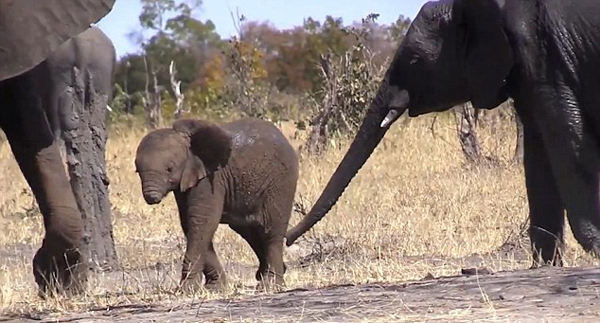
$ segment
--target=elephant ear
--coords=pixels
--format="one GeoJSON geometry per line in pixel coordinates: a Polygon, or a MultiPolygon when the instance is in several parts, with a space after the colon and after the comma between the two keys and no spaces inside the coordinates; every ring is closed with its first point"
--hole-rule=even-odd
{"type": "Polygon", "coordinates": [[[34,67],[43,61],[49,53],[56,49],[67,40],[89,28],[91,23],[97,22],[111,10],[115,0],[16,0],[12,1],[0,1],[0,81],[23,73],[34,67]]]}
{"type": "Polygon", "coordinates": [[[173,123],[173,129],[189,137],[190,143],[190,149],[191,153],[202,161],[206,169],[207,173],[213,172],[227,164],[232,150],[232,139],[230,134],[219,126],[210,122],[201,120],[183,119],[173,123]]]}
{"type": "Polygon", "coordinates": [[[502,24],[502,0],[455,0],[454,9],[454,17],[461,17],[463,25],[466,29],[466,61],[467,75],[472,104],[478,108],[494,108],[508,98],[502,92],[505,81],[513,65],[513,52],[502,24]]]}
{"type": "Polygon", "coordinates": [[[196,185],[198,181],[207,176],[206,168],[202,160],[193,154],[190,153],[187,160],[182,174],[182,178],[180,182],[180,191],[184,192],[196,185]]]}

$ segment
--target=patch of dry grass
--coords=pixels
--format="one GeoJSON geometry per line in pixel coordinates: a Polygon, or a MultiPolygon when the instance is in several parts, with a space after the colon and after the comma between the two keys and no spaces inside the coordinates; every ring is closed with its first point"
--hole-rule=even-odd
{"type": "MultiPolygon", "coordinates": [[[[381,281],[400,281],[423,278],[428,272],[435,276],[458,273],[467,263],[464,256],[496,250],[511,236],[518,235],[528,214],[522,166],[509,164],[514,145],[514,131],[511,123],[484,129],[480,134],[487,152],[500,157],[501,167],[465,167],[451,119],[441,118],[435,125],[435,137],[430,128],[433,117],[421,117],[416,119],[403,119],[396,124],[327,217],[285,254],[288,268],[285,278],[289,288],[381,281]],[[299,267],[298,257],[312,252],[315,261],[299,267]],[[313,252],[319,246],[323,247],[323,252],[313,252]]],[[[0,262],[0,307],[4,313],[62,312],[134,303],[175,302],[185,298],[175,292],[184,242],[174,201],[171,196],[158,206],[148,206],[144,202],[133,164],[135,149],[144,132],[139,130],[113,130],[108,145],[107,159],[113,215],[114,235],[123,272],[92,277],[87,294],[69,300],[59,299],[43,301],[38,299],[30,267],[31,259],[42,238],[41,217],[36,213],[32,196],[5,142],[0,148],[0,215],[0,250],[6,250],[0,262]]],[[[230,283],[228,290],[221,293],[202,292],[194,298],[216,298],[246,296],[257,292],[253,288],[257,261],[248,244],[223,224],[216,234],[217,251],[226,268],[230,283]]],[[[322,157],[303,159],[301,166],[301,178],[298,184],[298,200],[311,207],[346,150],[349,142],[343,142],[322,157]]],[[[569,230],[566,263],[571,266],[597,262],[584,253],[576,243],[569,230]]],[[[500,255],[485,265],[496,271],[528,267],[529,262],[500,255]]],[[[291,138],[295,130],[287,125],[285,131],[291,138]]],[[[294,214],[291,223],[296,223],[302,216],[294,214]]]]}

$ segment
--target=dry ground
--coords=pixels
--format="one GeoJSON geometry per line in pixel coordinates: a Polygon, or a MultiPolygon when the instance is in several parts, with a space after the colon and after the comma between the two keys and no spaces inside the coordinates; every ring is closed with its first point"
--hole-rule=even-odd
{"type": "MultiPolygon", "coordinates": [[[[37,297],[29,263],[42,238],[41,220],[29,191],[5,143],[0,148],[0,224],[0,318],[53,321],[62,316],[78,322],[99,321],[244,321],[298,321],[501,322],[543,322],[549,320],[564,322],[583,322],[598,315],[597,305],[599,269],[559,270],[553,269],[429,280],[407,285],[401,282],[435,277],[458,275],[464,269],[473,267],[492,272],[525,269],[530,265],[526,237],[522,234],[526,224],[527,203],[521,166],[509,164],[514,144],[512,124],[500,124],[483,129],[480,135],[487,152],[500,158],[500,165],[485,167],[465,167],[451,121],[440,118],[431,131],[433,116],[398,121],[330,214],[295,245],[286,250],[287,273],[285,277],[289,292],[274,294],[255,290],[254,274],[257,262],[249,246],[226,226],[220,227],[215,240],[217,251],[226,268],[230,283],[226,291],[215,293],[206,291],[195,295],[180,295],[176,289],[184,243],[173,198],[168,198],[157,207],[144,204],[133,165],[135,149],[143,131],[113,129],[107,152],[115,240],[122,270],[93,276],[88,293],[73,299],[41,300],[37,297]],[[569,315],[576,315],[576,320],[567,320],[569,315]]],[[[302,160],[297,201],[309,208],[315,200],[347,148],[347,142],[334,142],[335,148],[322,157],[302,160]]],[[[566,264],[571,267],[599,264],[579,248],[569,231],[566,264]]],[[[292,125],[284,124],[284,130],[295,145],[299,144],[292,125]]],[[[294,214],[291,222],[296,223],[301,215],[294,214]]]]}

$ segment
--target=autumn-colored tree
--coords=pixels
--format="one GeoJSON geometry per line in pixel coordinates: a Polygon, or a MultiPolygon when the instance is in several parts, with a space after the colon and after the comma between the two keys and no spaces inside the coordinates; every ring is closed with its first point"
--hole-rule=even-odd
{"type": "Polygon", "coordinates": [[[342,57],[358,44],[359,33],[369,34],[367,38],[361,39],[361,43],[372,55],[370,64],[377,66],[384,64],[393,53],[398,42],[405,33],[410,20],[400,15],[397,21],[389,25],[378,24],[373,20],[352,23],[346,26],[341,18],[327,16],[321,21],[308,17],[301,26],[280,30],[268,22],[240,21],[238,35],[226,40],[220,39],[211,20],[201,21],[195,13],[202,3],[198,0],[142,0],[143,11],[139,18],[140,28],[133,39],[140,45],[140,53],[127,55],[119,61],[116,76],[119,96],[117,107],[122,104],[122,110],[132,113],[135,106],[141,106],[144,91],[155,91],[152,85],[154,76],[159,90],[167,92],[160,95],[163,110],[170,111],[174,95],[169,68],[172,62],[177,71],[177,82],[181,81],[181,89],[185,97],[186,110],[196,114],[205,114],[217,117],[236,111],[246,115],[263,116],[281,113],[306,103],[299,103],[303,96],[310,95],[318,101],[322,100],[324,75],[322,69],[322,59],[326,56],[331,58],[342,57]]]}

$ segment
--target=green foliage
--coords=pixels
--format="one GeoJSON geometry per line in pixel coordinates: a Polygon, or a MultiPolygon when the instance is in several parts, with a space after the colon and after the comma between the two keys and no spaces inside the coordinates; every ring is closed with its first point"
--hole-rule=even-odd
{"type": "Polygon", "coordinates": [[[141,52],[122,57],[118,64],[115,77],[115,95],[112,114],[117,121],[123,114],[144,116],[143,98],[156,91],[161,91],[161,113],[167,121],[175,109],[175,95],[170,81],[169,66],[173,61],[177,67],[176,81],[181,81],[181,90],[184,95],[184,114],[220,120],[242,115],[259,117],[271,120],[294,120],[303,125],[309,124],[326,100],[335,100],[335,112],[327,125],[328,133],[348,133],[353,131],[370,99],[383,69],[411,21],[401,16],[392,25],[378,25],[371,16],[361,23],[345,26],[341,18],[326,16],[322,22],[308,17],[302,25],[281,31],[269,23],[240,20],[239,35],[228,39],[221,39],[211,21],[198,19],[197,12],[203,2],[196,0],[142,0],[143,10],[139,17],[140,28],[138,41],[141,52]],[[154,90],[153,79],[155,73],[158,87],[154,90]],[[329,68],[328,73],[323,69],[324,59],[329,68]]]}
{"type": "Polygon", "coordinates": [[[313,114],[310,118],[310,124],[313,128],[305,146],[310,153],[320,153],[327,147],[327,143],[332,141],[335,136],[346,136],[355,133],[376,92],[388,65],[387,62],[376,64],[374,58],[377,54],[368,46],[373,36],[373,25],[377,16],[369,15],[359,26],[346,28],[345,32],[353,37],[353,46],[340,55],[330,50],[328,54],[321,56],[320,68],[321,76],[319,84],[319,91],[313,95],[313,114]]]}
{"type": "Polygon", "coordinates": [[[202,0],[187,0],[183,1],[167,0],[141,0],[142,6],[142,12],[139,17],[140,24],[143,29],[149,29],[159,31],[164,31],[169,28],[172,19],[166,19],[166,16],[170,15],[174,15],[190,17],[195,9],[199,8],[202,4],[202,0]]]}

